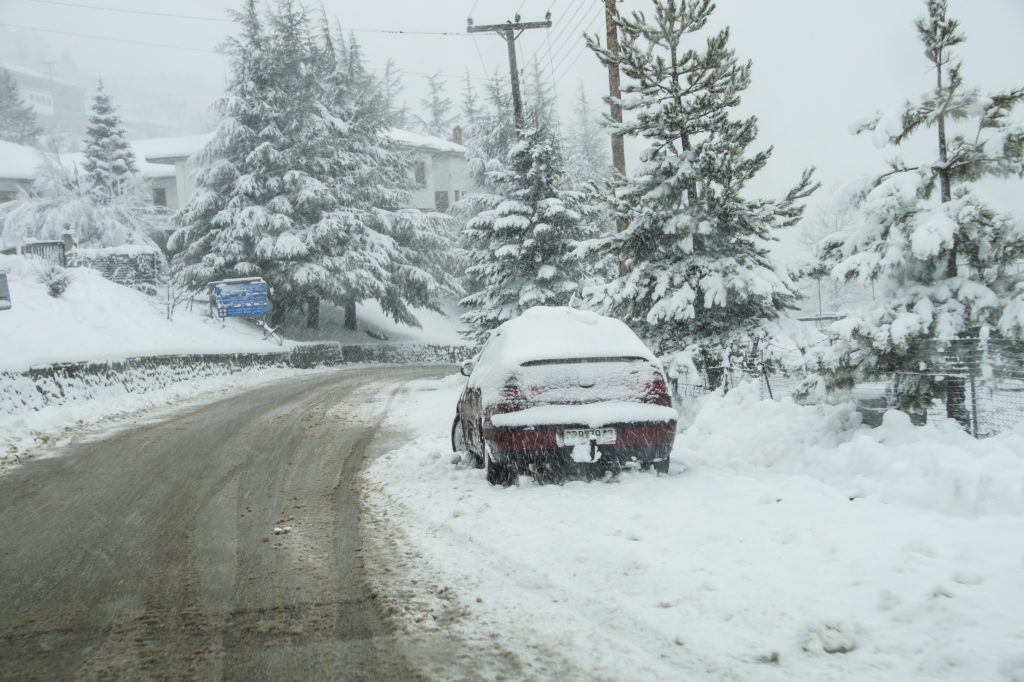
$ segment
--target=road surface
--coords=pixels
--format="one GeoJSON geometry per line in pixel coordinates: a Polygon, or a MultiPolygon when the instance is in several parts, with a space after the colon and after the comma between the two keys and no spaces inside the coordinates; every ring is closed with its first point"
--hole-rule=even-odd
{"type": "Polygon", "coordinates": [[[363,578],[354,479],[364,459],[394,445],[402,435],[382,427],[389,400],[407,380],[444,376],[449,368],[404,367],[328,372],[270,384],[199,407],[194,406],[84,439],[0,477],[0,679],[172,679],[305,680],[320,679],[379,680],[416,678],[397,641],[388,633],[363,578]]]}

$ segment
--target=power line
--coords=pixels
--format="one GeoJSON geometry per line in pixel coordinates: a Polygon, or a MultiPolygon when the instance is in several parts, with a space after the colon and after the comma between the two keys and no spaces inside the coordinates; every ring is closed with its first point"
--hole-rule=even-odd
{"type": "MultiPolygon", "coordinates": [[[[580,49],[573,61],[567,65],[566,70],[569,70],[579,59],[586,51],[585,43],[583,46],[577,45],[580,49]]],[[[597,12],[591,19],[583,31],[585,33],[590,30],[594,23],[601,13],[597,12]]],[[[556,66],[554,71],[558,71],[567,58],[572,54],[572,50],[566,54],[556,66]]]]}
{"type": "Polygon", "coordinates": [[[232,20],[225,17],[215,17],[207,16],[187,15],[120,8],[65,2],[58,0],[25,0],[23,1],[44,4],[105,11],[133,14],[155,16],[169,18],[173,18],[231,23],[232,20]]]}
{"type": "MultiPolygon", "coordinates": [[[[579,18],[570,31],[562,45],[564,48],[556,48],[555,58],[558,62],[559,67],[572,52],[579,47],[579,29],[586,21],[587,25],[584,27],[584,31],[588,29],[593,24],[600,12],[596,11],[590,18],[591,21],[587,22],[588,16],[584,14],[579,18]]],[[[594,4],[598,11],[601,9],[600,5],[594,4]]]]}
{"type": "MultiPolygon", "coordinates": [[[[157,17],[220,22],[225,23],[234,23],[232,19],[206,16],[178,14],[92,5],[73,3],[60,0],[23,0],[35,3],[104,11],[116,12],[157,17]]],[[[394,29],[347,28],[343,30],[360,33],[374,33],[399,35],[457,36],[464,37],[466,33],[458,32],[442,32],[394,29]]],[[[50,30],[48,29],[36,29],[40,30],[50,30]]]]}
{"type": "Polygon", "coordinates": [[[585,1],[581,0],[577,4],[576,9],[563,25],[563,30],[558,34],[554,36],[556,44],[554,58],[557,60],[563,53],[567,46],[571,49],[572,44],[571,41],[576,28],[586,19],[586,14],[580,15],[580,10],[585,7],[585,1]]]}
{"type": "Polygon", "coordinates": [[[0,22],[0,27],[20,29],[50,33],[115,42],[161,48],[173,49],[187,51],[200,52],[210,54],[220,54],[214,50],[148,42],[78,33],[58,30],[12,24],[0,22]]]}

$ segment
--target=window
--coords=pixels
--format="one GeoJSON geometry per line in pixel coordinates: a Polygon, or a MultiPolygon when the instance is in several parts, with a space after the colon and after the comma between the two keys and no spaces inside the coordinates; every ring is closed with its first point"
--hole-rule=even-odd
{"type": "Polygon", "coordinates": [[[465,196],[466,192],[458,190],[454,190],[453,192],[454,198],[454,202],[458,202],[459,201],[465,196]]]}
{"type": "Polygon", "coordinates": [[[415,163],[414,170],[416,186],[423,187],[426,185],[426,164],[423,160],[415,163]]]}
{"type": "Polygon", "coordinates": [[[153,188],[153,205],[161,207],[167,207],[167,203],[166,188],[153,188]]]}
{"type": "Polygon", "coordinates": [[[446,191],[439,191],[435,192],[435,209],[439,212],[446,212],[449,207],[449,193],[446,191]]]}

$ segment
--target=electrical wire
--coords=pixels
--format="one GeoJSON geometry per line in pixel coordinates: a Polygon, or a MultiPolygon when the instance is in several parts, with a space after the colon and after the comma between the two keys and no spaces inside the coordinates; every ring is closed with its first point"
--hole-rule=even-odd
{"type": "MultiPolygon", "coordinates": [[[[119,8],[73,3],[60,0],[22,0],[27,2],[95,10],[168,18],[222,22],[223,23],[235,23],[229,18],[220,18],[207,16],[189,15],[119,8]]],[[[376,33],[398,35],[458,36],[464,36],[468,34],[461,32],[444,32],[392,29],[345,28],[346,31],[361,33],[376,33]]],[[[49,29],[35,29],[39,30],[51,30],[49,29]]]]}
{"type": "MultiPolygon", "coordinates": [[[[554,57],[556,61],[560,59],[567,49],[571,50],[575,43],[573,41],[576,31],[579,27],[587,18],[586,12],[581,15],[577,10],[565,24],[566,28],[558,35],[555,36],[556,45],[554,57]]],[[[585,3],[581,2],[576,9],[581,9],[585,7],[585,3]]]]}
{"type": "MultiPolygon", "coordinates": [[[[566,67],[566,71],[567,71],[578,62],[581,56],[587,52],[586,44],[580,46],[580,49],[575,58],[566,67]]],[[[595,15],[584,29],[584,33],[590,30],[594,23],[600,15],[600,13],[595,15]]],[[[555,68],[556,73],[558,70],[571,53],[569,52],[555,68]]]]}
{"type": "Polygon", "coordinates": [[[0,21],[0,27],[20,29],[42,32],[114,42],[146,46],[151,47],[162,48],[205,53],[212,54],[221,54],[214,50],[140,41],[72,32],[6,23],[0,21]]]}
{"type": "MultiPolygon", "coordinates": [[[[556,50],[555,59],[560,61],[557,62],[556,69],[564,62],[572,52],[580,47],[579,36],[581,33],[579,30],[582,26],[585,33],[593,24],[596,19],[600,14],[599,10],[589,17],[589,22],[587,22],[588,17],[585,13],[580,18],[573,27],[569,36],[563,44],[568,49],[562,50],[563,49],[556,50]],[[582,25],[586,22],[586,27],[582,25]]],[[[596,9],[600,10],[599,5],[596,9]]]]}

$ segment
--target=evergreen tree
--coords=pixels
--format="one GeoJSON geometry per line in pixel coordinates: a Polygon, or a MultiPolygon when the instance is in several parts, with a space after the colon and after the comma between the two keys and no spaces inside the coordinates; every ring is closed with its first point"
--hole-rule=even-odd
{"type": "Polygon", "coordinates": [[[393,60],[389,59],[386,63],[383,77],[381,82],[382,92],[387,108],[390,113],[388,117],[388,126],[401,129],[406,127],[409,116],[407,105],[399,103],[398,98],[403,88],[400,74],[393,60]]]}
{"type": "Polygon", "coordinates": [[[771,259],[765,245],[776,229],[794,224],[802,212],[799,202],[811,192],[810,170],[782,200],[749,200],[743,196],[744,185],[766,165],[770,151],[746,152],[756,135],[756,119],[731,120],[729,114],[750,82],[750,63],[740,64],[729,46],[728,28],[709,37],[704,50],[686,49],[683,40],[704,28],[714,7],[709,0],[655,0],[652,21],[642,12],[613,18],[621,40],[617,53],[601,47],[596,37],[588,37],[588,45],[605,65],[617,65],[628,79],[619,102],[633,116],[617,130],[647,142],[638,171],[615,190],[611,206],[628,228],[593,244],[596,254],[615,257],[622,265],[622,274],[594,292],[594,304],[629,323],[663,356],[688,349],[705,368],[718,363],[708,353],[757,332],[760,326],[793,306],[796,295],[792,284],[771,259]]]}
{"type": "Polygon", "coordinates": [[[534,59],[531,63],[530,71],[525,90],[524,119],[527,125],[534,128],[542,128],[551,132],[556,137],[560,126],[557,113],[557,102],[545,77],[541,66],[538,60],[534,59]]]}
{"type": "Polygon", "coordinates": [[[897,374],[892,388],[898,407],[919,411],[937,397],[945,397],[947,414],[966,425],[963,378],[947,377],[943,355],[957,351],[959,337],[985,337],[992,331],[1016,339],[1024,338],[1024,280],[1017,265],[1024,256],[1024,226],[1013,217],[998,215],[971,191],[971,184],[985,177],[1024,177],[1024,127],[1011,121],[1012,110],[1024,97],[1024,87],[983,96],[963,83],[960,63],[950,49],[965,40],[956,21],[948,17],[946,0],[926,0],[927,15],[916,21],[917,32],[936,77],[934,88],[887,115],[878,115],[863,123],[858,130],[872,132],[877,142],[899,146],[917,131],[932,129],[937,139],[937,154],[924,164],[911,165],[898,158],[890,162],[890,169],[865,188],[856,199],[864,220],[853,230],[826,243],[821,255],[839,281],[854,280],[875,285],[879,296],[870,310],[832,326],[833,345],[813,358],[817,373],[809,383],[836,389],[848,388],[863,378],[897,374]]]}
{"type": "Polygon", "coordinates": [[[42,132],[38,124],[35,113],[21,98],[17,85],[10,73],[6,69],[0,68],[0,139],[17,144],[26,145],[32,145],[42,132]]]}
{"type": "Polygon", "coordinates": [[[602,185],[611,179],[612,170],[608,137],[590,103],[584,86],[581,82],[578,87],[576,103],[566,139],[566,175],[572,187],[581,190],[591,184],[602,185]]]}
{"type": "Polygon", "coordinates": [[[349,325],[354,327],[355,303],[374,298],[399,322],[416,323],[409,306],[437,307],[436,295],[444,286],[443,257],[418,247],[449,244],[451,220],[398,210],[408,199],[408,162],[385,134],[390,110],[378,83],[364,68],[358,43],[333,35],[325,28],[315,35],[306,10],[292,0],[281,0],[262,17],[254,0],[250,0],[236,17],[242,33],[227,43],[233,59],[229,95],[218,103],[222,119],[214,138],[201,155],[196,194],[176,218],[183,226],[171,239],[179,278],[186,287],[199,288],[212,279],[259,275],[272,287],[276,323],[282,323],[288,310],[306,305],[308,325],[318,325],[319,300],[326,299],[345,308],[349,325]]]}
{"type": "Polygon", "coordinates": [[[420,102],[422,107],[427,114],[427,118],[416,116],[421,132],[446,139],[450,138],[455,117],[451,115],[452,101],[444,95],[445,84],[440,74],[433,74],[426,77],[429,89],[428,96],[420,102]]]}
{"type": "Polygon", "coordinates": [[[567,305],[586,277],[588,271],[575,254],[575,248],[590,234],[577,209],[578,196],[560,189],[563,181],[560,156],[551,135],[542,129],[527,129],[509,152],[506,168],[490,174],[489,182],[502,198],[494,207],[480,212],[467,223],[465,235],[469,242],[476,245],[469,272],[483,287],[462,300],[461,305],[470,310],[462,316],[469,326],[468,336],[478,341],[485,340],[489,331],[534,305],[567,305]]]}
{"type": "Polygon", "coordinates": [[[123,193],[131,177],[138,174],[134,153],[127,140],[126,133],[116,108],[111,98],[104,90],[100,81],[92,104],[84,144],[84,161],[85,181],[94,199],[101,204],[108,204],[123,193]]]}

